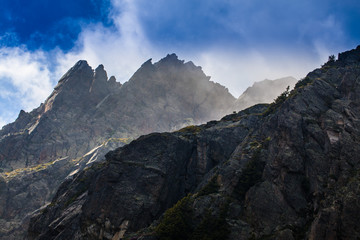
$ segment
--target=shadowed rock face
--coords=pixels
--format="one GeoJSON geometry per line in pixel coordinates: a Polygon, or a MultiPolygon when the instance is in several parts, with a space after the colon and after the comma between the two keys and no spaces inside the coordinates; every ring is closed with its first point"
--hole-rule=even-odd
{"type": "Polygon", "coordinates": [[[0,210],[0,238],[9,239],[19,239],[26,228],[29,214],[37,209],[52,198],[58,187],[68,174],[72,173],[97,160],[101,160],[105,153],[129,142],[134,138],[147,133],[175,130],[187,125],[197,123],[202,123],[212,119],[220,118],[225,107],[231,105],[235,100],[224,86],[211,82],[201,69],[190,62],[185,63],[172,54],[153,65],[150,60],[143,64],[130,80],[123,85],[116,82],[114,77],[108,78],[103,66],[99,66],[94,70],[84,61],[79,61],[61,78],[51,94],[42,105],[29,113],[21,111],[16,121],[4,127],[0,132],[0,173],[3,177],[0,186],[0,201],[4,203],[0,210]]]}
{"type": "MultiPolygon", "coordinates": [[[[168,208],[188,193],[194,191],[203,180],[208,172],[221,162],[229,158],[236,147],[246,136],[250,132],[249,125],[255,126],[258,121],[259,116],[246,116],[241,120],[236,122],[232,119],[220,122],[209,122],[208,124],[195,127],[191,126],[174,133],[156,133],[141,137],[128,145],[107,154],[105,163],[101,165],[95,165],[87,170],[80,173],[72,180],[64,183],[57,193],[55,200],[32,224],[30,238],[36,238],[41,235],[40,239],[51,239],[57,237],[64,240],[70,236],[86,239],[97,238],[101,233],[111,237],[121,231],[120,226],[126,222],[128,231],[135,231],[148,226],[168,208]],[[47,227],[50,222],[54,229],[47,231],[47,227]],[[68,228],[70,223],[74,228],[68,228]]],[[[256,106],[252,112],[256,113],[265,110],[267,106],[256,106]]]]}
{"type": "Polygon", "coordinates": [[[153,134],[141,137],[130,144],[109,153],[104,163],[96,164],[62,184],[51,204],[32,218],[28,232],[28,239],[82,239],[119,239],[124,237],[138,239],[189,239],[281,239],[356,239],[360,237],[360,228],[356,220],[360,212],[359,197],[360,173],[360,131],[360,47],[354,50],[340,54],[337,62],[326,63],[322,68],[309,73],[307,77],[298,83],[290,94],[270,105],[258,105],[238,113],[229,115],[218,121],[210,122],[204,125],[188,127],[173,133],[153,134]]]}

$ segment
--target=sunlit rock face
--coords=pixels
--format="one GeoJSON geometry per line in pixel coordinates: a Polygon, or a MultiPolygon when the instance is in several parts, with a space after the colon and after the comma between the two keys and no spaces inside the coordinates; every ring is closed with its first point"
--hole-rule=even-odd
{"type": "Polygon", "coordinates": [[[187,127],[172,133],[156,133],[140,137],[129,144],[108,153],[104,162],[96,164],[63,183],[50,204],[31,218],[27,239],[90,239],[264,239],[360,239],[360,226],[357,222],[360,211],[358,197],[360,193],[360,130],[360,45],[357,49],[339,54],[338,61],[330,61],[307,75],[304,79],[297,83],[294,90],[279,97],[271,105],[261,104],[227,116],[218,121],[211,121],[202,125],[187,127]]]}
{"type": "Polygon", "coordinates": [[[58,187],[67,176],[103,158],[106,152],[128,143],[133,139],[143,134],[176,130],[186,125],[202,123],[214,119],[219,119],[223,114],[225,109],[236,100],[222,85],[211,82],[201,69],[192,63],[179,60],[175,54],[171,54],[154,64],[150,60],[144,63],[128,82],[122,85],[113,77],[108,77],[103,65],[99,65],[94,71],[85,60],[79,61],[61,78],[51,94],[42,105],[28,113],[21,111],[16,121],[4,127],[0,132],[0,172],[2,176],[0,195],[1,208],[0,215],[0,238],[9,239],[18,239],[26,228],[28,221],[27,215],[42,206],[52,198],[58,187]]]}

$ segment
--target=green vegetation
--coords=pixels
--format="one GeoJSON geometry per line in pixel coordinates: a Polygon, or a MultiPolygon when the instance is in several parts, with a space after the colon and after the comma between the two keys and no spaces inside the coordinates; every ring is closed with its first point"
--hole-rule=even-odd
{"type": "Polygon", "coordinates": [[[191,126],[188,126],[177,131],[177,132],[186,133],[190,133],[197,134],[201,132],[202,128],[198,126],[193,125],[189,125],[191,126]]]}
{"type": "Polygon", "coordinates": [[[131,138],[110,138],[104,143],[106,144],[110,142],[120,142],[126,144],[130,143],[132,140],[131,138]]]}
{"type": "Polygon", "coordinates": [[[291,97],[295,96],[298,92],[298,90],[308,85],[314,84],[313,83],[314,81],[315,80],[308,77],[305,77],[305,78],[301,80],[296,83],[294,88],[291,92],[289,89],[289,86],[287,87],[285,91],[278,96],[274,101],[275,102],[271,103],[263,114],[265,116],[272,114],[288,99],[291,97]]]}
{"type": "Polygon", "coordinates": [[[256,141],[250,142],[251,149],[252,148],[257,148],[261,147],[261,145],[258,141],[254,140],[256,141]]]}
{"type": "Polygon", "coordinates": [[[305,78],[297,82],[294,89],[304,88],[302,87],[309,85],[313,83],[313,80],[308,77],[305,78]]]}
{"type": "Polygon", "coordinates": [[[227,239],[229,232],[229,227],[226,221],[226,217],[228,210],[228,203],[224,204],[220,209],[219,216],[214,216],[209,208],[205,210],[204,216],[199,224],[195,227],[192,206],[193,200],[191,194],[182,199],[171,208],[166,211],[158,226],[155,229],[155,233],[159,240],[208,240],[227,239]]]}
{"type": "Polygon", "coordinates": [[[328,62],[326,63],[334,63],[335,61],[335,56],[334,55],[330,55],[328,59],[328,62]]]}
{"type": "Polygon", "coordinates": [[[328,61],[323,65],[321,66],[324,68],[328,68],[332,66],[335,62],[336,58],[335,59],[335,55],[331,55],[328,57],[328,61]]]}
{"type": "Polygon", "coordinates": [[[217,182],[217,176],[215,176],[198,192],[197,196],[202,196],[209,195],[209,194],[218,192],[219,188],[219,186],[217,182]]]}
{"type": "Polygon", "coordinates": [[[263,147],[267,148],[271,140],[271,138],[269,135],[268,137],[264,139],[263,143],[263,147]]]}
{"type": "Polygon", "coordinates": [[[15,177],[20,174],[26,174],[39,171],[44,170],[51,166],[59,160],[54,160],[56,161],[53,161],[45,163],[30,167],[24,168],[19,168],[9,172],[5,172],[1,173],[5,180],[15,177]]]}
{"type": "Polygon", "coordinates": [[[156,234],[160,240],[181,240],[190,239],[192,231],[193,231],[192,226],[192,217],[193,213],[190,205],[193,201],[190,194],[179,201],[171,208],[166,211],[160,223],[155,229],[156,234]]]}
{"type": "Polygon", "coordinates": [[[267,110],[262,114],[266,116],[275,112],[287,99],[290,93],[289,88],[289,86],[288,86],[285,91],[276,98],[273,103],[271,103],[267,109],[267,110]]]}
{"type": "Polygon", "coordinates": [[[336,67],[336,59],[335,55],[331,55],[328,57],[328,61],[322,65],[321,64],[321,68],[324,70],[327,70],[334,67],[335,65],[336,67]]]}

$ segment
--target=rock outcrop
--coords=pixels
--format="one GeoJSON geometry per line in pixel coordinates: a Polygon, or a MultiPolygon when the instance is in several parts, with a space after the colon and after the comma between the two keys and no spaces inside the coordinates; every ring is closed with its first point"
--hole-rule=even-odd
{"type": "Polygon", "coordinates": [[[297,83],[293,91],[283,93],[271,105],[259,105],[200,126],[190,126],[173,133],[157,133],[144,136],[123,147],[108,153],[105,161],[78,173],[62,184],[51,203],[31,219],[27,239],[233,239],[360,239],[360,228],[356,221],[360,211],[358,197],[360,193],[360,162],[358,157],[360,153],[360,46],[356,49],[340,54],[337,61],[330,61],[321,68],[309,73],[307,77],[297,83]]]}
{"type": "Polygon", "coordinates": [[[86,61],[79,61],[61,78],[51,94],[42,105],[29,113],[21,111],[16,121],[3,127],[0,133],[0,174],[2,175],[0,187],[0,201],[2,202],[0,214],[0,239],[19,239],[26,228],[29,214],[51,200],[58,187],[70,173],[74,173],[93,162],[102,159],[105,153],[120,146],[143,134],[175,130],[190,124],[200,123],[221,117],[223,109],[232,104],[235,99],[222,85],[211,82],[201,69],[190,62],[185,63],[172,54],[153,64],[149,61],[145,62],[129,81],[123,84],[117,83],[113,76],[109,80],[102,64],[93,70],[86,61]]]}

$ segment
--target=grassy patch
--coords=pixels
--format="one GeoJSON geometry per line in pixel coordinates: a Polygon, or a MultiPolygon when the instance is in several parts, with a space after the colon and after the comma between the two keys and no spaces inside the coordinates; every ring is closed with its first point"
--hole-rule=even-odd
{"type": "Polygon", "coordinates": [[[197,134],[201,132],[202,128],[198,126],[193,125],[189,125],[191,126],[188,126],[177,131],[177,132],[186,133],[190,133],[197,134]]]}
{"type": "Polygon", "coordinates": [[[105,143],[105,144],[111,142],[120,142],[126,144],[130,143],[132,140],[131,138],[109,138],[105,143]]]}
{"type": "Polygon", "coordinates": [[[9,172],[4,172],[0,174],[7,180],[14,177],[18,176],[20,174],[25,174],[29,173],[36,172],[46,169],[50,166],[54,164],[54,163],[58,161],[59,160],[54,160],[56,161],[53,161],[45,163],[30,167],[24,168],[19,168],[9,172]]]}

